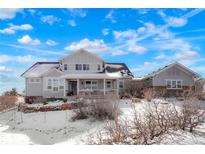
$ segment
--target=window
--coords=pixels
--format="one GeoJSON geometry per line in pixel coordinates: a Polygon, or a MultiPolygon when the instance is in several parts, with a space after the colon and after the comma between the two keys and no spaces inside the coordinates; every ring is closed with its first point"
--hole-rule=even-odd
{"type": "Polygon", "coordinates": [[[64,81],[65,80],[61,79],[59,81],[59,89],[62,89],[60,90],[64,89],[64,81]]]}
{"type": "Polygon", "coordinates": [[[86,81],[85,86],[86,89],[91,89],[91,81],[86,81]]]}
{"type": "Polygon", "coordinates": [[[64,64],[64,69],[65,71],[68,70],[68,65],[66,64],[64,64]]]}
{"type": "Polygon", "coordinates": [[[171,81],[167,81],[167,87],[168,89],[172,88],[171,81]]]}
{"type": "Polygon", "coordinates": [[[53,91],[58,91],[58,79],[53,79],[53,91]]]}
{"type": "Polygon", "coordinates": [[[47,89],[51,90],[52,88],[52,80],[50,79],[48,79],[47,84],[47,89]]]}
{"type": "Polygon", "coordinates": [[[107,81],[106,84],[106,88],[111,89],[111,81],[107,81]]]}
{"type": "Polygon", "coordinates": [[[124,88],[124,82],[123,81],[119,81],[119,88],[122,89],[124,88]]]}
{"type": "Polygon", "coordinates": [[[167,80],[166,83],[167,89],[181,89],[182,87],[182,80],[167,80]]]}
{"type": "Polygon", "coordinates": [[[29,81],[31,83],[39,83],[40,82],[40,78],[30,78],[29,81]]]}
{"type": "Polygon", "coordinates": [[[98,89],[98,82],[96,81],[92,81],[92,89],[98,89]]]}
{"type": "Polygon", "coordinates": [[[85,88],[88,89],[98,89],[98,82],[96,81],[86,81],[85,84],[85,88]]]}
{"type": "Polygon", "coordinates": [[[89,70],[89,64],[83,64],[83,70],[89,70]]]}
{"type": "Polygon", "coordinates": [[[101,69],[101,65],[99,63],[97,66],[97,70],[100,71],[101,69]]]}
{"type": "Polygon", "coordinates": [[[48,80],[47,78],[47,90],[51,90],[55,92],[61,90],[65,89],[64,88],[64,79],[53,78],[49,78],[48,80]]]}
{"type": "Polygon", "coordinates": [[[177,81],[177,88],[181,89],[182,87],[182,81],[180,80],[181,81],[177,81]]]}
{"type": "Polygon", "coordinates": [[[76,64],[76,70],[82,70],[82,64],[76,64]]]}

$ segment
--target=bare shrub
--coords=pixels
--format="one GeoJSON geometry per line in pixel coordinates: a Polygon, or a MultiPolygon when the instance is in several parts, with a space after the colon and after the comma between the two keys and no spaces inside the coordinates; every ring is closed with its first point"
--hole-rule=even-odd
{"type": "Polygon", "coordinates": [[[148,100],[146,101],[151,101],[153,97],[153,90],[150,88],[146,88],[144,91],[144,98],[148,100]]]}
{"type": "Polygon", "coordinates": [[[0,96],[0,111],[3,111],[9,109],[13,107],[15,107],[17,101],[17,97],[15,96],[0,96]]]}
{"type": "Polygon", "coordinates": [[[110,95],[112,96],[106,95],[102,98],[94,98],[90,97],[90,99],[81,99],[75,116],[73,117],[77,117],[73,119],[77,119],[82,118],[92,117],[98,120],[103,120],[107,119],[114,120],[117,114],[121,113],[120,112],[119,106],[118,99],[116,96],[110,95]],[[78,117],[80,118],[77,118],[78,117]]]}
{"type": "Polygon", "coordinates": [[[187,98],[183,101],[181,113],[181,127],[184,131],[187,127],[191,133],[192,131],[193,133],[193,129],[202,122],[205,117],[205,113],[204,110],[201,110],[201,105],[200,101],[197,101],[199,100],[193,97],[189,97],[187,98]]]}
{"type": "Polygon", "coordinates": [[[143,82],[141,81],[137,81],[133,80],[129,81],[131,80],[127,81],[126,82],[125,86],[126,85],[124,89],[124,95],[131,97],[135,97],[142,98],[143,96],[143,82]]]}

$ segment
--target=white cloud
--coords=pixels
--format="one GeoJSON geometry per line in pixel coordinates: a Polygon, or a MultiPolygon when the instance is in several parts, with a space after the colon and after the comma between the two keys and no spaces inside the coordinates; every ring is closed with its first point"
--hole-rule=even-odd
{"type": "Polygon", "coordinates": [[[36,45],[40,45],[41,43],[39,39],[33,39],[28,35],[27,35],[23,36],[23,37],[18,39],[18,42],[22,44],[36,45]]]}
{"type": "Polygon", "coordinates": [[[143,15],[147,14],[150,10],[151,9],[144,8],[140,8],[138,9],[134,9],[137,10],[138,13],[143,15]]]}
{"type": "Polygon", "coordinates": [[[6,73],[11,72],[11,69],[10,69],[5,66],[0,66],[0,73],[6,73]]]}
{"type": "Polygon", "coordinates": [[[28,9],[28,12],[33,16],[36,12],[36,10],[34,9],[28,9]]]}
{"type": "Polygon", "coordinates": [[[140,54],[144,54],[147,50],[147,49],[141,46],[139,46],[135,44],[135,45],[130,46],[128,49],[128,51],[140,54]]]}
{"type": "Polygon", "coordinates": [[[16,15],[18,13],[23,12],[23,9],[19,9],[18,7],[18,9],[14,8],[0,8],[0,19],[4,20],[5,19],[13,19],[16,15]]]}
{"type": "Polygon", "coordinates": [[[87,16],[87,12],[83,9],[75,8],[72,8],[68,9],[68,10],[71,16],[76,17],[82,17],[83,18],[87,16]]]}
{"type": "Polygon", "coordinates": [[[68,24],[73,27],[77,26],[76,22],[74,21],[76,20],[68,20],[68,24]]]}
{"type": "Polygon", "coordinates": [[[5,34],[14,34],[17,32],[15,31],[22,30],[27,31],[28,30],[32,30],[33,29],[32,25],[28,24],[24,24],[20,25],[9,24],[9,27],[1,30],[0,28],[0,33],[5,34]]]}
{"type": "Polygon", "coordinates": [[[161,54],[153,58],[157,59],[155,60],[165,59],[166,57],[166,55],[165,54],[161,54]]]}
{"type": "MultiPolygon", "coordinates": [[[[0,55],[0,63],[11,62],[26,63],[32,63],[38,61],[44,61],[47,59],[36,57],[31,55],[19,56],[4,55],[0,55]]],[[[3,71],[3,66],[2,69],[3,71]]]]}
{"type": "Polygon", "coordinates": [[[117,56],[124,55],[128,54],[128,53],[121,50],[117,50],[119,51],[113,51],[112,54],[113,56],[117,56]]]}
{"type": "Polygon", "coordinates": [[[187,23],[187,19],[183,17],[180,17],[168,16],[161,10],[159,11],[158,12],[158,13],[163,19],[167,24],[166,26],[171,27],[181,27],[186,25],[187,23]]]}
{"type": "Polygon", "coordinates": [[[136,30],[134,30],[128,29],[130,30],[122,31],[113,31],[114,38],[117,40],[131,39],[135,39],[137,36],[136,30]]]}
{"type": "Polygon", "coordinates": [[[56,42],[52,40],[48,40],[47,39],[46,44],[50,46],[54,46],[57,45],[57,42],[56,42]]]}
{"type": "Polygon", "coordinates": [[[133,72],[137,72],[138,73],[147,71],[148,72],[152,70],[156,70],[156,68],[159,68],[162,64],[155,62],[144,62],[143,65],[140,65],[135,68],[131,69],[133,72]]]}
{"type": "Polygon", "coordinates": [[[104,28],[103,30],[102,28],[102,34],[105,36],[109,34],[109,29],[108,28],[104,28]]]}
{"type": "Polygon", "coordinates": [[[176,27],[181,27],[187,24],[187,20],[183,18],[172,17],[168,17],[167,22],[169,25],[169,26],[176,27]]]}
{"type": "Polygon", "coordinates": [[[105,19],[109,20],[113,23],[116,23],[117,22],[113,14],[114,14],[114,10],[110,10],[106,16],[105,15],[105,19]]]}
{"type": "Polygon", "coordinates": [[[93,40],[93,41],[86,38],[78,42],[74,42],[64,48],[66,50],[75,51],[81,49],[85,49],[89,51],[94,53],[98,53],[103,52],[108,50],[109,48],[104,42],[103,40],[93,40]]]}
{"type": "Polygon", "coordinates": [[[52,15],[48,15],[46,16],[42,16],[41,19],[42,22],[47,23],[50,25],[53,25],[53,23],[58,22],[62,19],[56,17],[52,15]]]}

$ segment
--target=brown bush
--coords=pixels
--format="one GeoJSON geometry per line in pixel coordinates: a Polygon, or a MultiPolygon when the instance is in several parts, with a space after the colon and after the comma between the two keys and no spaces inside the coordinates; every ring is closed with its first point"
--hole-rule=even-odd
{"type": "Polygon", "coordinates": [[[16,106],[17,98],[16,96],[0,96],[0,111],[2,111],[12,108],[16,106]]]}
{"type": "MultiPolygon", "coordinates": [[[[191,133],[194,127],[198,125],[204,117],[204,112],[200,111],[198,105],[192,106],[194,105],[183,105],[182,109],[178,109],[173,103],[164,104],[154,101],[145,105],[145,109],[143,113],[138,113],[135,107],[133,105],[133,119],[128,121],[128,120],[119,119],[119,117],[116,117],[114,123],[113,121],[108,123],[104,130],[104,134],[100,132],[95,141],[89,142],[92,144],[152,144],[155,137],[160,138],[164,134],[169,134],[170,131],[188,128],[191,133]]],[[[187,100],[186,103],[190,104],[190,99],[187,103],[187,100]]],[[[192,102],[196,103],[197,102],[191,101],[192,102]]]]}
{"type": "Polygon", "coordinates": [[[74,112],[76,113],[72,119],[76,120],[79,119],[90,117],[92,117],[99,120],[112,119],[112,120],[115,119],[115,115],[118,114],[119,114],[120,110],[119,111],[118,101],[117,97],[113,96],[110,96],[106,95],[102,98],[98,98],[98,99],[90,97],[90,99],[81,99],[79,103],[78,109],[74,112]]]}

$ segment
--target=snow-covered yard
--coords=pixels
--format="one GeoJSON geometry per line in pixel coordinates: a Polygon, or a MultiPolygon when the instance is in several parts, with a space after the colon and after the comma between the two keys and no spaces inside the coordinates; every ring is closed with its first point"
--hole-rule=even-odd
{"type": "MultiPolygon", "coordinates": [[[[0,113],[0,144],[86,144],[90,135],[93,134],[99,130],[103,129],[107,121],[98,121],[93,119],[79,120],[74,122],[70,119],[74,113],[72,110],[62,111],[43,112],[31,113],[26,114],[14,110],[4,113],[0,113]]],[[[205,124],[197,127],[195,135],[188,132],[178,131],[168,134],[164,135],[163,139],[155,139],[157,142],[157,144],[205,144],[205,124]]],[[[131,108],[131,100],[124,100],[120,102],[120,107],[122,111],[122,117],[125,117],[129,119],[132,115],[131,108]]],[[[145,103],[147,103],[144,101],[135,104],[138,111],[142,111],[145,103]]]]}

